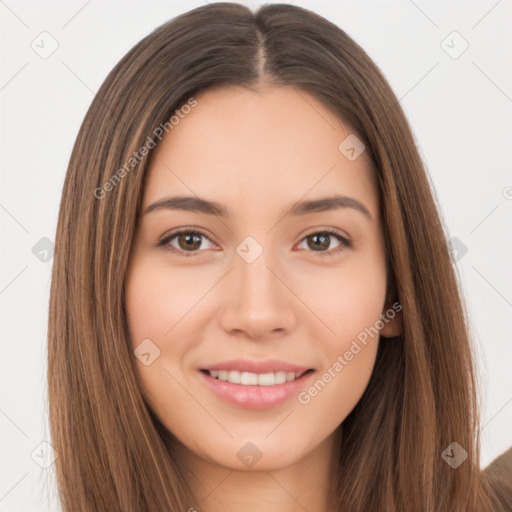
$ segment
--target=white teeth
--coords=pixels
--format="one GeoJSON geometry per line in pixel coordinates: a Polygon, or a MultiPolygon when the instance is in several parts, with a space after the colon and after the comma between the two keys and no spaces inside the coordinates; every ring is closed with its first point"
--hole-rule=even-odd
{"type": "Polygon", "coordinates": [[[237,371],[229,371],[227,381],[232,383],[239,384],[241,383],[241,373],[237,371]]]}
{"type": "Polygon", "coordinates": [[[257,375],[258,385],[263,386],[267,386],[277,384],[276,380],[277,376],[277,372],[275,373],[274,373],[270,372],[272,373],[261,374],[257,375]]]}
{"type": "Polygon", "coordinates": [[[217,370],[210,370],[209,373],[211,377],[224,381],[236,384],[247,385],[251,385],[270,386],[287,382],[294,380],[303,374],[302,373],[288,372],[282,371],[259,374],[248,372],[217,370]]]}
{"type": "Polygon", "coordinates": [[[258,380],[263,376],[259,376],[255,373],[243,372],[241,375],[240,379],[240,383],[244,385],[258,385],[258,380]]]}

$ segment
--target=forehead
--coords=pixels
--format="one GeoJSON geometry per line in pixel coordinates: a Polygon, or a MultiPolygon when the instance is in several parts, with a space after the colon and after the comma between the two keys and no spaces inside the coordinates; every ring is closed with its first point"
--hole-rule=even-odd
{"type": "Polygon", "coordinates": [[[294,87],[263,87],[255,91],[237,87],[218,88],[206,91],[196,96],[197,106],[181,113],[179,120],[156,147],[148,171],[143,201],[144,206],[167,195],[179,193],[207,197],[232,206],[232,211],[269,208],[271,204],[284,205],[304,198],[311,199],[337,194],[355,197],[364,202],[374,217],[378,215],[377,197],[374,177],[365,152],[354,160],[348,159],[344,150],[355,134],[326,107],[312,96],[294,87]]]}

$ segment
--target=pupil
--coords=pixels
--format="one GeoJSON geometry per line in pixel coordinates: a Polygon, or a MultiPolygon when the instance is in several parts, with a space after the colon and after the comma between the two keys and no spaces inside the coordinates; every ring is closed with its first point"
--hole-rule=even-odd
{"type": "Polygon", "coordinates": [[[201,240],[199,236],[192,234],[188,234],[180,236],[180,241],[183,241],[185,246],[189,248],[193,248],[196,249],[200,247],[200,244],[201,240]]]}
{"type": "Polygon", "coordinates": [[[324,234],[325,235],[319,234],[321,235],[313,235],[309,238],[314,238],[318,240],[312,244],[314,245],[310,245],[310,247],[315,248],[320,248],[327,249],[329,246],[329,237],[324,234]],[[323,239],[323,243],[318,241],[319,238],[323,239]]]}

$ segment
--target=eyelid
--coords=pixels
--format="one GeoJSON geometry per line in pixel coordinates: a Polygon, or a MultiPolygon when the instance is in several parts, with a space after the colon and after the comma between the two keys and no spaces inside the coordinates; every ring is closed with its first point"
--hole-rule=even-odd
{"type": "Polygon", "coordinates": [[[155,245],[155,247],[160,247],[170,252],[181,255],[186,256],[192,256],[204,251],[192,251],[188,252],[180,250],[168,245],[168,243],[177,236],[184,233],[191,234],[199,234],[210,241],[213,245],[217,245],[212,239],[203,229],[193,226],[184,226],[186,227],[177,228],[166,233],[159,239],[155,245]]]}
{"type": "Polygon", "coordinates": [[[327,233],[338,236],[344,239],[348,242],[352,242],[351,237],[347,233],[340,229],[326,226],[322,227],[316,227],[311,230],[307,230],[302,236],[301,241],[306,237],[314,234],[327,233]]]}
{"type": "Polygon", "coordinates": [[[317,227],[311,231],[304,234],[300,240],[299,244],[305,239],[310,236],[317,234],[327,234],[338,239],[341,245],[337,248],[326,251],[305,251],[320,256],[334,256],[342,252],[346,249],[349,249],[353,247],[353,242],[349,236],[344,232],[336,228],[328,227],[317,227]]]}

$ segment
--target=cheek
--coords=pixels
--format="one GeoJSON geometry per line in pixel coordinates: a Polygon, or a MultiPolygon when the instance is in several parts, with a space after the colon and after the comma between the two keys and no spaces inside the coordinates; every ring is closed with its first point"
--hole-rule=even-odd
{"type": "MultiPolygon", "coordinates": [[[[137,261],[130,267],[125,284],[125,306],[132,348],[137,351],[147,352],[151,355],[145,363],[142,357],[136,362],[142,393],[152,409],[159,415],[167,409],[169,396],[180,396],[180,387],[173,378],[187,348],[187,337],[175,334],[183,325],[179,322],[197,300],[197,292],[186,286],[182,273],[165,268],[149,259],[137,261]],[[139,349],[139,345],[145,347],[143,351],[139,349]]],[[[180,406],[184,412],[190,404],[183,398],[180,402],[180,406]]]]}
{"type": "MultiPolygon", "coordinates": [[[[322,355],[322,363],[318,370],[315,381],[298,396],[298,402],[306,408],[309,418],[325,417],[325,427],[333,429],[347,417],[359,401],[367,386],[373,371],[379,343],[379,331],[377,323],[382,313],[385,300],[386,281],[384,269],[377,266],[372,272],[352,272],[340,276],[339,282],[325,283],[323,297],[317,297],[315,304],[320,318],[329,326],[329,330],[316,321],[316,327],[326,334],[321,336],[310,331],[311,339],[316,340],[319,351],[322,355]]],[[[315,420],[312,418],[310,427],[314,427],[315,420]]]]}
{"type": "Polygon", "coordinates": [[[201,280],[198,275],[190,271],[186,271],[182,268],[171,269],[154,262],[148,261],[134,266],[127,277],[125,289],[125,301],[129,327],[134,347],[143,339],[153,337],[163,343],[172,337],[174,328],[191,313],[198,300],[211,286],[212,279],[201,280]]]}
{"type": "MultiPolygon", "coordinates": [[[[169,396],[181,396],[182,391],[178,382],[184,382],[182,372],[187,356],[194,344],[190,331],[191,326],[197,326],[201,310],[198,306],[198,300],[207,293],[218,277],[210,275],[203,276],[192,268],[178,267],[174,269],[151,258],[141,259],[130,267],[125,284],[125,304],[132,349],[142,352],[138,347],[149,347],[150,353],[159,354],[146,365],[141,360],[136,363],[143,392],[154,411],[166,411],[169,396]]],[[[183,410],[192,405],[184,396],[182,406],[183,410]]]]}
{"type": "MultiPolygon", "coordinates": [[[[353,260],[345,266],[316,273],[313,287],[304,281],[301,286],[311,310],[322,322],[316,322],[316,327],[322,330],[323,338],[331,349],[341,350],[367,328],[373,327],[379,319],[384,307],[386,290],[386,275],[385,262],[381,259],[374,257],[370,259],[353,260]]],[[[311,331],[311,340],[318,336],[318,330],[316,335],[311,331]]]]}
{"type": "Polygon", "coordinates": [[[372,373],[378,348],[380,320],[384,308],[386,289],[386,274],[385,261],[381,252],[375,251],[368,257],[354,258],[347,265],[325,275],[317,274],[315,282],[314,292],[308,295],[308,304],[322,322],[310,322],[308,326],[310,339],[316,340],[319,349],[322,353],[322,365],[314,389],[306,390],[305,403],[319,394],[323,397],[316,400],[313,408],[320,408],[322,404],[332,406],[338,420],[342,421],[355,405],[365,390],[372,373]]]}

